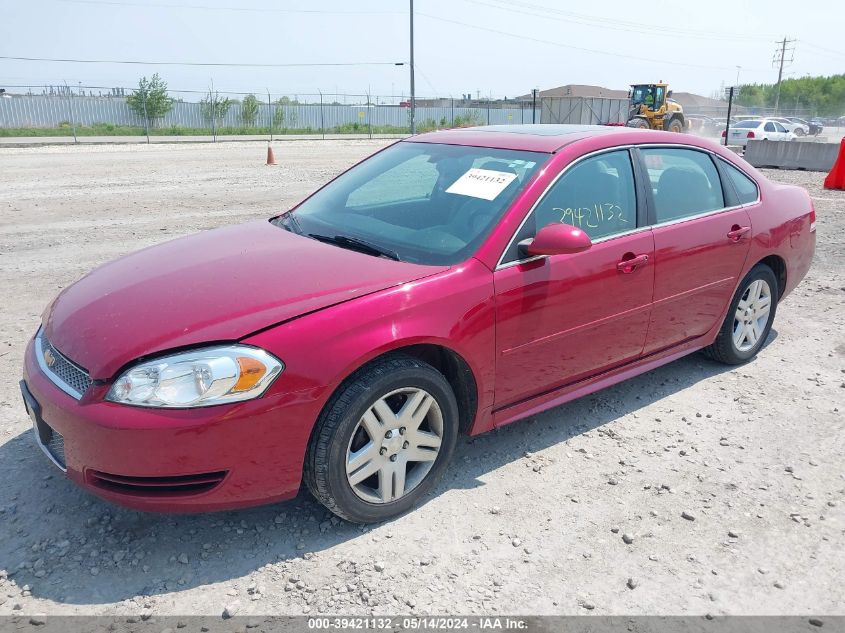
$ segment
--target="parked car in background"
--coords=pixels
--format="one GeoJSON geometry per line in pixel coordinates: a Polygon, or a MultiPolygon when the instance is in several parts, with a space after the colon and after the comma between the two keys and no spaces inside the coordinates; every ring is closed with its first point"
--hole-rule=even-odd
{"type": "Polygon", "coordinates": [[[694,133],[705,136],[716,136],[725,127],[720,128],[719,123],[716,119],[703,115],[687,114],[686,119],[688,126],[688,131],[694,133]]]}
{"type": "Polygon", "coordinates": [[[26,350],[21,390],[40,450],[76,484],[110,501],[143,510],[180,512],[230,509],[294,498],[303,483],[331,512],[357,523],[379,522],[409,510],[432,492],[451,460],[458,437],[492,430],[596,391],[701,349],[717,361],[735,365],[752,359],[765,345],[779,304],[808,273],[815,246],[815,211],[805,189],[772,182],[728,149],[694,135],[605,126],[504,125],[427,133],[397,142],[349,169],[283,215],[208,231],[148,248],[104,265],[64,289],[48,306],[26,350]]]}
{"type": "Polygon", "coordinates": [[[806,122],[800,123],[792,119],[784,117],[768,117],[768,119],[781,124],[789,131],[799,137],[809,135],[809,126],[806,122]]]}
{"type": "MultiPolygon", "coordinates": [[[[798,136],[803,135],[798,132],[798,129],[802,131],[804,135],[814,135],[813,129],[813,125],[807,120],[796,117],[785,117],[787,121],[788,121],[801,127],[791,130],[798,136]]],[[[788,126],[784,126],[788,128],[789,130],[788,126]]]]}
{"type": "Polygon", "coordinates": [[[790,141],[795,139],[797,135],[786,129],[780,122],[770,119],[751,119],[737,122],[729,128],[729,135],[726,137],[725,131],[722,132],[721,137],[726,139],[726,145],[735,145],[746,146],[748,141],[753,139],[760,140],[785,141],[790,141]]]}
{"type": "MultiPolygon", "coordinates": [[[[716,136],[721,135],[726,128],[728,123],[728,118],[717,118],[713,120],[716,127],[716,136]]],[[[730,125],[732,126],[738,122],[737,118],[731,117],[730,120],[730,125]]]]}
{"type": "Polygon", "coordinates": [[[814,118],[808,122],[810,130],[810,135],[815,136],[820,135],[824,128],[824,122],[818,118],[814,118]]]}

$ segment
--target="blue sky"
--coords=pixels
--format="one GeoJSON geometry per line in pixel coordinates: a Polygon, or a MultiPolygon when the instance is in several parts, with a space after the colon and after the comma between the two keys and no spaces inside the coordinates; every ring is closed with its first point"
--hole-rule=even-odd
{"type": "MultiPolygon", "coordinates": [[[[740,65],[740,81],[774,82],[777,74],[771,63],[777,37],[798,39],[788,76],[845,72],[844,3],[831,1],[824,10],[783,0],[757,1],[718,0],[658,4],[653,12],[630,0],[604,0],[594,3],[539,0],[416,0],[417,95],[513,95],[569,83],[588,83],[623,89],[628,83],[667,80],[675,90],[709,95],[723,83],[734,83],[740,65]]],[[[3,36],[0,40],[0,56],[158,61],[286,64],[295,63],[388,62],[382,66],[252,68],[119,65],[0,60],[0,84],[74,84],[133,87],[140,75],[159,71],[172,89],[205,90],[211,82],[221,91],[293,94],[338,92],[384,94],[408,92],[408,68],[389,64],[408,59],[408,0],[286,0],[0,0],[3,36]]]]}

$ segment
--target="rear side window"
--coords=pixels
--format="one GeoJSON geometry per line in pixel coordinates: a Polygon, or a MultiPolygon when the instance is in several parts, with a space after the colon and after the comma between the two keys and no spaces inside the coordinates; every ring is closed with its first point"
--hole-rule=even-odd
{"type": "Polygon", "coordinates": [[[764,130],[772,132],[776,131],[775,124],[771,122],[767,122],[764,127],[764,130]]]}
{"type": "Polygon", "coordinates": [[[737,194],[738,199],[741,204],[745,204],[754,203],[758,198],[758,189],[755,182],[738,169],[726,161],[719,159],[722,165],[737,194]]]}
{"type": "Polygon", "coordinates": [[[655,223],[659,224],[724,208],[724,198],[720,179],[715,165],[707,153],[694,150],[668,148],[640,149],[645,162],[653,192],[655,205],[655,223]]]}

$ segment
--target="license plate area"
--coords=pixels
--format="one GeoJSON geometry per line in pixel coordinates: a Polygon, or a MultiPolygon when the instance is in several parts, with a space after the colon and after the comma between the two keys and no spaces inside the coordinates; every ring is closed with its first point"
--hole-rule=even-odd
{"type": "Polygon", "coordinates": [[[27,413],[33,425],[33,430],[36,442],[42,450],[57,467],[66,473],[66,467],[64,449],[64,437],[43,420],[40,405],[30,392],[25,382],[21,381],[20,386],[22,395],[27,413]]]}

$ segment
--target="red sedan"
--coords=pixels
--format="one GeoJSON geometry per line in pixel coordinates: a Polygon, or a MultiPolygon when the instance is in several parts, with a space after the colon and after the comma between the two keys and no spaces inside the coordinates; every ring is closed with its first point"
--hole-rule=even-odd
{"type": "Polygon", "coordinates": [[[771,182],[730,151],[706,140],[677,134],[621,128],[542,125],[487,127],[429,133],[396,143],[354,166],[281,217],[213,230],[152,247],[100,267],[63,291],[50,305],[26,353],[22,391],[39,446],[76,483],[108,500],[138,509],[160,511],[207,511],[293,498],[303,481],[318,499],[337,515],[356,522],[380,521],[409,509],[433,488],[449,463],[458,435],[482,433],[600,389],[698,350],[726,364],[748,361],[764,346],[779,303],[808,273],[815,246],[815,212],[806,190],[771,182]]]}

